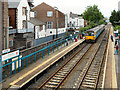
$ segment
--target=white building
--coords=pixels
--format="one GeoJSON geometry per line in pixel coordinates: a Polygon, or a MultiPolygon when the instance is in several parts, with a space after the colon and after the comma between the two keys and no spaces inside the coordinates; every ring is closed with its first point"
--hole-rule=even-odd
{"type": "Polygon", "coordinates": [[[31,19],[32,20],[28,21],[34,25],[34,29],[35,35],[34,39],[38,39],[44,37],[46,37],[46,23],[43,22],[35,18],[31,18],[31,19]]]}
{"type": "Polygon", "coordinates": [[[33,25],[32,25],[27,21],[30,20],[31,15],[30,17],[31,13],[32,14],[30,11],[30,6],[28,5],[28,1],[26,0],[8,0],[8,2],[9,16],[10,17],[9,20],[12,21],[13,21],[13,18],[16,23],[10,22],[10,29],[17,29],[17,33],[22,33],[29,32],[33,31],[33,25]],[[16,15],[14,16],[10,14],[12,14],[16,15]]]}
{"type": "Polygon", "coordinates": [[[34,12],[31,12],[30,7],[32,7],[28,4],[28,0],[8,0],[8,12],[9,16],[8,14],[9,18],[9,42],[12,42],[10,43],[10,47],[11,49],[15,48],[19,48],[23,47],[24,48],[33,46],[34,36],[34,25],[29,22],[28,22],[32,16],[33,18],[34,16],[34,12]]]}
{"type": "Polygon", "coordinates": [[[120,0],[118,3],[118,11],[120,11],[120,0]]]}
{"type": "Polygon", "coordinates": [[[77,14],[73,14],[71,11],[69,15],[68,13],[68,26],[69,28],[80,29],[82,27],[84,27],[84,19],[80,16],[77,14]]]}

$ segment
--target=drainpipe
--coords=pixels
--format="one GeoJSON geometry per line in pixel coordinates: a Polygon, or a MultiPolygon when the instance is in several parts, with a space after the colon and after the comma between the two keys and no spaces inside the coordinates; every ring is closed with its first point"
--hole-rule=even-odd
{"type": "Polygon", "coordinates": [[[28,32],[28,11],[26,6],[26,32],[28,32]]]}

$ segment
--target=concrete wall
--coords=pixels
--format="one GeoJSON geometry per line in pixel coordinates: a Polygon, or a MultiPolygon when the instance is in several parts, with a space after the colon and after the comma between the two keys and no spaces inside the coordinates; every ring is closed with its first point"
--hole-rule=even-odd
{"type": "MultiPolygon", "coordinates": [[[[53,35],[49,35],[49,36],[39,38],[34,40],[34,46],[44,43],[48,42],[49,41],[53,40],[53,35]]],[[[60,33],[59,35],[58,33],[58,38],[59,38],[65,35],[65,33],[60,33]]],[[[56,38],[56,35],[55,36],[56,38]]]]}

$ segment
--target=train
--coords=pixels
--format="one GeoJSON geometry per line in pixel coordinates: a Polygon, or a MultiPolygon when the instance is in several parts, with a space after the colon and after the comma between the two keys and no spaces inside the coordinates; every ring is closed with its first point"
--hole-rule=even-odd
{"type": "Polygon", "coordinates": [[[104,31],[105,27],[105,25],[103,24],[101,25],[100,25],[91,29],[87,30],[85,36],[85,41],[88,42],[96,42],[96,41],[100,34],[104,31]]]}

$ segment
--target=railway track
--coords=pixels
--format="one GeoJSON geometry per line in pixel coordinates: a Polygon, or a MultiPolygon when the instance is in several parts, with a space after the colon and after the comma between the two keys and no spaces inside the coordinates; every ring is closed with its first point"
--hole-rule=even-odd
{"type": "Polygon", "coordinates": [[[82,58],[90,48],[92,45],[93,44],[86,44],[82,47],[84,48],[82,48],[75,53],[70,59],[68,62],[67,62],[54,74],[42,85],[39,87],[37,88],[42,89],[47,89],[52,88],[50,89],[55,89],[59,88],[62,83],[67,77],[75,67],[82,58]]]}
{"type": "Polygon", "coordinates": [[[104,31],[105,33],[102,34],[99,39],[99,42],[94,44],[87,44],[83,45],[81,49],[74,53],[74,54],[70,59],[69,61],[68,61],[58,70],[49,78],[40,86],[39,85],[38,89],[58,89],[61,85],[71,73],[77,65],[82,59],[88,59],[88,63],[87,64],[85,63],[84,67],[85,67],[81,73],[78,79],[79,81],[80,82],[76,82],[73,88],[97,88],[97,85],[99,81],[99,76],[101,71],[100,67],[102,66],[104,55],[105,50],[102,49],[106,48],[106,44],[104,44],[108,41],[106,41],[107,35],[106,37],[106,31],[104,31]],[[101,58],[98,62],[98,58],[100,54],[100,57],[102,54],[102,60],[101,58]],[[88,53],[92,55],[87,57],[86,56],[88,53]],[[104,36],[104,41],[103,39],[104,36]],[[102,53],[100,52],[103,51],[102,53]],[[97,56],[98,56],[98,57],[94,57],[97,56]]]}
{"type": "MultiPolygon", "coordinates": [[[[97,50],[95,55],[93,56],[91,60],[89,60],[82,72],[79,77],[77,82],[75,84],[73,88],[88,89],[88,88],[95,89],[96,89],[99,82],[100,75],[104,75],[100,73],[104,73],[102,67],[103,69],[102,65],[103,67],[104,60],[104,56],[107,44],[108,36],[106,33],[100,44],[97,50]]],[[[99,88],[101,88],[100,86],[99,88]]]]}
{"type": "MultiPolygon", "coordinates": [[[[84,55],[85,57],[88,52],[91,53],[94,51],[93,55],[92,53],[91,56],[90,60],[88,56],[87,60],[88,58],[89,60],[89,62],[95,58],[95,56],[99,50],[99,49],[102,44],[101,43],[103,40],[101,38],[106,35],[104,34],[103,34],[100,39],[100,42],[95,45],[96,47],[97,48],[93,48],[91,51],[91,47],[95,44],[91,45],[93,44],[88,44],[86,45],[80,50],[76,53],[75,54],[70,60],[66,63],[54,74],[43,84],[39,87],[37,88],[42,89],[50,89],[48,88],[54,89],[58,89],[67,77],[77,65],[81,60],[81,59],[85,58],[84,55]]],[[[88,66],[92,64],[91,62],[89,65],[89,63],[85,66],[88,66]]],[[[99,62],[94,62],[94,64],[96,64],[99,62]]],[[[84,71],[86,70],[88,71],[85,67],[84,71]]],[[[97,64],[95,67],[96,68],[97,68],[97,64]]],[[[95,72],[94,75],[95,75],[97,76],[95,72]]],[[[88,82],[91,80],[87,80],[88,82]]],[[[92,66],[93,68],[94,66],[94,65],[92,66]]],[[[103,48],[105,48],[104,46],[103,48]]],[[[92,72],[91,74],[93,74],[92,72]]],[[[90,72],[89,73],[90,75],[90,72]]]]}

